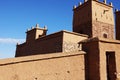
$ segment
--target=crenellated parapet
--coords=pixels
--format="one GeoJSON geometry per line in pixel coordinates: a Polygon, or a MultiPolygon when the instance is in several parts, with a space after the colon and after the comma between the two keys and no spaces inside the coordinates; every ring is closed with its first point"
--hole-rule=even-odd
{"type": "Polygon", "coordinates": [[[98,0],[84,0],[83,4],[82,2],[79,2],[77,7],[77,5],[75,5],[73,6],[73,10],[77,8],[82,5],[83,5],[88,2],[91,1],[89,2],[94,1],[95,1],[105,5],[113,7],[113,6],[112,2],[107,3],[107,0],[103,0],[103,2],[102,2],[98,0]]]}
{"type": "Polygon", "coordinates": [[[113,4],[111,2],[108,4],[107,0],[103,0],[102,2],[98,0],[84,0],[83,4],[82,2],[79,2],[78,6],[75,5],[73,8],[74,13],[73,16],[73,32],[76,32],[82,34],[86,34],[90,36],[88,37],[100,37],[104,38],[113,39],[115,38],[114,33],[114,25],[115,27],[114,21],[113,6],[113,4]]]}
{"type": "Polygon", "coordinates": [[[46,35],[47,33],[47,26],[44,26],[44,28],[42,28],[38,25],[40,24],[36,24],[36,27],[31,27],[31,29],[27,29],[26,35],[27,33],[26,42],[31,42],[41,37],[46,35]]]}

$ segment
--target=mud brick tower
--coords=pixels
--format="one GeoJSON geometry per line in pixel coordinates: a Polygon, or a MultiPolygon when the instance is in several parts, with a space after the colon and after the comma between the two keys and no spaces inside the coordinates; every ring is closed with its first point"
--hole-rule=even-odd
{"type": "Polygon", "coordinates": [[[106,0],[105,0],[102,2],[101,2],[97,0],[84,0],[84,3],[83,4],[81,3],[80,2],[78,7],[74,6],[73,12],[74,10],[73,19],[73,32],[81,33],[82,34],[86,34],[90,36],[88,37],[99,37],[103,38],[114,39],[114,21],[113,8],[112,3],[107,4],[106,0]]]}
{"type": "Polygon", "coordinates": [[[116,10],[115,15],[116,13],[116,39],[119,40],[120,40],[120,11],[116,10]]]}

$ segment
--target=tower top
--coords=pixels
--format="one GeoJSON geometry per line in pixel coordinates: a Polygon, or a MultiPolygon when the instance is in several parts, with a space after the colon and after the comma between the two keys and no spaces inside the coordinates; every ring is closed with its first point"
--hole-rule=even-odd
{"type": "Polygon", "coordinates": [[[47,33],[47,27],[46,26],[43,28],[40,27],[39,24],[36,24],[36,26],[31,28],[32,29],[27,29],[27,30],[26,34],[27,32],[26,42],[31,42],[41,37],[46,35],[47,33]]]}
{"type": "Polygon", "coordinates": [[[41,30],[46,30],[47,32],[47,26],[44,26],[44,28],[42,28],[38,25],[40,24],[36,24],[35,28],[33,25],[31,28],[32,29],[27,29],[27,32],[26,33],[36,29],[41,30]]]}
{"type": "Polygon", "coordinates": [[[36,28],[39,28],[39,24],[36,24],[36,28]]]}
{"type": "Polygon", "coordinates": [[[84,0],[83,4],[82,2],[79,2],[78,6],[75,5],[73,8],[73,10],[79,7],[80,6],[82,6],[88,2],[93,1],[95,1],[101,4],[111,7],[113,7],[113,5],[111,1],[108,5],[107,2],[107,0],[103,0],[103,2],[102,2],[98,0],[84,0]]]}
{"type": "Polygon", "coordinates": [[[90,36],[88,37],[99,37],[103,38],[114,39],[114,20],[113,11],[113,7],[112,3],[109,3],[108,5],[107,0],[103,0],[102,2],[99,0],[84,0],[84,1],[81,5],[81,3],[77,5],[79,6],[74,6],[73,12],[74,10],[73,19],[73,32],[76,32],[82,34],[86,34],[90,36]]]}

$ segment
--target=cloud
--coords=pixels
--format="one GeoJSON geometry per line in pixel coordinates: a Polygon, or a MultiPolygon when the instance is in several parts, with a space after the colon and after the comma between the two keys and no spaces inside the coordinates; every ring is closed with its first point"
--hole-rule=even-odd
{"type": "Polygon", "coordinates": [[[9,44],[14,44],[21,43],[25,42],[25,39],[20,39],[8,38],[0,38],[0,43],[9,44]]]}

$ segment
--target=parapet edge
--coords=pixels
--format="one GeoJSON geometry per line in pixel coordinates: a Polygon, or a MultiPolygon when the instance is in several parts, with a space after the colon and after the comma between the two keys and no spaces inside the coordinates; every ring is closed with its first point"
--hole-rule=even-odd
{"type": "Polygon", "coordinates": [[[59,53],[55,53],[40,55],[42,54],[38,55],[34,55],[21,57],[14,58],[2,59],[0,61],[0,66],[10,65],[15,64],[27,62],[37,61],[44,60],[53,59],[58,58],[69,57],[74,56],[83,55],[87,53],[83,51],[76,51],[74,52],[69,52],[59,53]]]}

